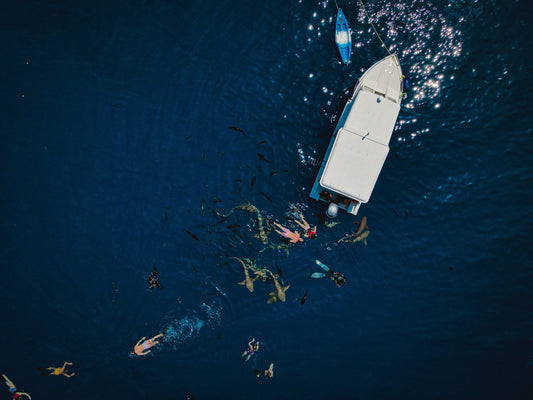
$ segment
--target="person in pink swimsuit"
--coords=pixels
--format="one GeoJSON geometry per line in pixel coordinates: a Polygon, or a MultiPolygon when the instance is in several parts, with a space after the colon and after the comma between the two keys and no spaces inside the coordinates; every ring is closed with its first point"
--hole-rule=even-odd
{"type": "Polygon", "coordinates": [[[161,342],[156,339],[163,337],[164,339],[164,335],[165,334],[161,333],[150,339],[146,340],[145,341],[146,338],[144,337],[138,341],[136,345],[134,347],[134,351],[131,352],[131,355],[136,354],[139,356],[143,356],[151,352],[150,348],[161,342]]]}
{"type": "Polygon", "coordinates": [[[273,224],[281,230],[274,228],[275,231],[283,237],[287,239],[292,243],[304,242],[303,241],[303,240],[298,232],[293,232],[286,228],[276,222],[272,221],[273,224]]]}

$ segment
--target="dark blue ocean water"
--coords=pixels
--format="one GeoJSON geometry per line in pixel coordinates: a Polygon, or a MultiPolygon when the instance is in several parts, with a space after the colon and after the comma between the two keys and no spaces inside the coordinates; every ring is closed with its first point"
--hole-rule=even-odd
{"type": "MultiPolygon", "coordinates": [[[[352,26],[354,49],[350,65],[341,65],[333,40],[335,3],[330,1],[83,1],[13,1],[2,10],[1,47],[0,253],[3,350],[0,357],[0,368],[34,399],[183,399],[187,390],[199,399],[527,399],[533,394],[533,249],[533,150],[531,2],[525,1],[377,1],[366,4],[370,17],[392,52],[396,51],[413,87],[403,102],[390,153],[369,204],[362,206],[358,217],[339,215],[336,227],[318,226],[319,237],[284,252],[267,249],[252,235],[258,230],[253,218],[237,212],[225,223],[215,225],[221,213],[249,199],[265,215],[285,223],[285,215],[296,204],[311,223],[317,223],[316,207],[307,197],[316,173],[314,161],[322,157],[333,129],[330,120],[348,87],[376,61],[387,55],[357,1],[338,1],[352,26]],[[275,271],[278,265],[289,288],[286,303],[266,304],[272,286],[258,281],[253,294],[235,283],[243,279],[239,265],[223,256],[249,257],[275,271]],[[144,358],[128,357],[133,345],[143,336],[150,337],[169,327],[169,339],[144,358]],[[348,282],[338,289],[330,280],[310,279],[316,258],[346,275],[348,282]],[[367,244],[333,245],[342,236],[353,231],[361,216],[367,216],[371,232],[367,244]],[[39,376],[38,366],[60,366],[65,360],[73,362],[73,378],[39,376]],[[252,336],[262,342],[261,350],[247,364],[239,357],[252,336]],[[149,291],[146,279],[155,265],[164,290],[149,291]],[[257,379],[253,372],[274,362],[274,379],[257,379]]],[[[0,385],[1,398],[10,398],[6,386],[0,385]]],[[[270,243],[280,243],[276,233],[269,234],[270,243]]]]}

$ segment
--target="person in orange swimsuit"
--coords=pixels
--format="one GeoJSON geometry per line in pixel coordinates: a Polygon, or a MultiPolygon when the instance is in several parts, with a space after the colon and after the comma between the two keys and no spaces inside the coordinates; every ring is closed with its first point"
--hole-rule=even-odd
{"type": "Polygon", "coordinates": [[[165,334],[161,333],[148,340],[144,340],[147,339],[144,337],[138,341],[136,345],[134,347],[134,351],[131,352],[131,355],[136,354],[139,356],[143,356],[151,352],[150,348],[161,342],[156,339],[163,337],[164,339],[164,335],[165,334]]]}

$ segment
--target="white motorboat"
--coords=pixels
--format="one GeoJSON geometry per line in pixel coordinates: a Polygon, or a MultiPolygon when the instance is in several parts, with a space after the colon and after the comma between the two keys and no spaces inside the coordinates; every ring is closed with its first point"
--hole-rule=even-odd
{"type": "Polygon", "coordinates": [[[310,194],[311,198],[329,203],[327,214],[331,217],[336,216],[338,208],[356,216],[362,203],[368,202],[389,151],[389,144],[400,109],[404,83],[404,79],[398,58],[395,54],[384,58],[373,65],[362,75],[342,111],[310,194]]]}

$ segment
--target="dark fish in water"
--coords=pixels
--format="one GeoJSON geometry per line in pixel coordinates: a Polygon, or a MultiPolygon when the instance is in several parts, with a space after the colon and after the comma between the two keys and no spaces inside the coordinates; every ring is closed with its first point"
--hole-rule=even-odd
{"type": "Polygon", "coordinates": [[[241,133],[246,137],[248,137],[244,130],[241,129],[237,127],[233,126],[232,126],[228,128],[241,133]]]}
{"type": "Polygon", "coordinates": [[[277,273],[281,278],[283,274],[282,271],[276,263],[275,266],[276,265],[277,273]]]}
{"type": "Polygon", "coordinates": [[[159,288],[161,291],[162,287],[161,284],[160,286],[159,278],[157,278],[158,272],[156,268],[155,266],[153,269],[147,280],[150,289],[159,288]]]}
{"type": "Polygon", "coordinates": [[[161,221],[168,221],[168,216],[167,211],[164,211],[164,215],[161,219],[161,221]]]}
{"type": "Polygon", "coordinates": [[[233,232],[235,233],[238,229],[241,226],[238,224],[233,224],[228,226],[227,225],[227,229],[229,229],[233,232]]]}
{"type": "Polygon", "coordinates": [[[271,198],[263,192],[261,190],[260,194],[264,196],[268,201],[272,203],[273,202],[271,198]]]}
{"type": "Polygon", "coordinates": [[[193,265],[192,267],[194,271],[194,272],[198,273],[198,269],[193,265]]]}
{"type": "Polygon", "coordinates": [[[252,190],[256,182],[256,178],[257,180],[256,176],[253,176],[251,180],[250,187],[250,191],[252,190]]]}
{"type": "Polygon", "coordinates": [[[256,145],[259,145],[264,144],[268,141],[264,140],[262,141],[257,143],[256,145]]]}
{"type": "Polygon", "coordinates": [[[272,163],[271,161],[265,158],[265,156],[259,153],[257,153],[258,157],[262,160],[268,163],[272,163]]]}
{"type": "Polygon", "coordinates": [[[188,234],[194,239],[199,242],[200,242],[200,239],[194,234],[187,230],[184,231],[188,234]]]}
{"type": "Polygon", "coordinates": [[[277,173],[278,172],[274,171],[270,173],[270,177],[271,177],[277,174],[277,173]]]}
{"type": "Polygon", "coordinates": [[[301,300],[301,304],[302,306],[305,302],[307,298],[307,292],[308,294],[307,289],[304,295],[301,300]]]}
{"type": "Polygon", "coordinates": [[[393,208],[392,209],[392,210],[397,217],[399,215],[397,211],[393,208]]]}
{"type": "Polygon", "coordinates": [[[189,140],[191,138],[191,134],[189,137],[188,135],[185,139],[185,140],[189,140]]]}
{"type": "Polygon", "coordinates": [[[205,150],[203,153],[202,159],[205,160],[205,150]]]}

